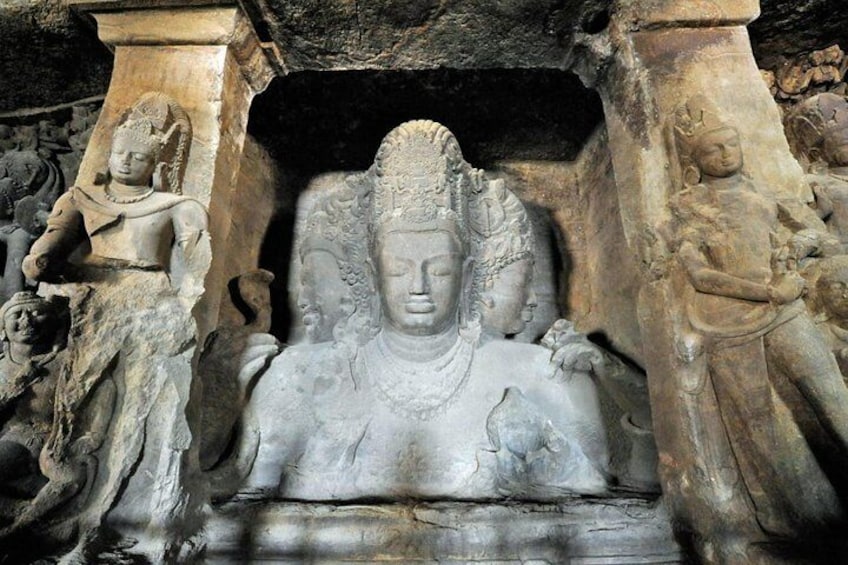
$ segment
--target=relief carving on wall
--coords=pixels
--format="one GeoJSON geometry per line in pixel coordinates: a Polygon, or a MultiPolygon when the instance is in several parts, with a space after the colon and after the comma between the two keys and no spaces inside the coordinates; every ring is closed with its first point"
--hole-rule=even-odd
{"type": "Polygon", "coordinates": [[[187,114],[172,98],[152,91],[141,96],[123,116],[113,134],[108,171],[90,183],[80,182],[59,198],[47,220],[47,227],[23,262],[24,273],[31,279],[52,284],[42,287],[46,292],[70,297],[70,336],[56,390],[52,427],[40,455],[40,471],[48,481],[3,532],[7,535],[34,533],[77,544],[65,559],[92,560],[103,545],[103,533],[111,528],[130,541],[124,545],[154,561],[173,557],[190,532],[182,525],[198,504],[186,478],[192,434],[187,421],[186,409],[191,389],[191,354],[196,335],[191,309],[198,298],[209,257],[206,211],[201,202],[180,194],[191,141],[191,125],[187,114]]]}
{"type": "Polygon", "coordinates": [[[703,356],[706,366],[698,381],[686,387],[686,393],[709,398],[706,389],[713,391],[716,405],[710,408],[720,416],[722,437],[703,437],[704,445],[693,445],[699,463],[714,472],[732,470],[741,477],[738,487],[747,500],[759,532],[751,539],[744,533],[721,540],[723,554],[756,559],[755,540],[797,539],[824,534],[829,523],[838,523],[842,516],[840,475],[848,457],[848,393],[829,347],[802,299],[807,285],[798,268],[841,250],[829,234],[817,232],[771,196],[769,187],[759,186],[745,173],[744,142],[735,128],[722,120],[720,112],[704,96],[695,96],[679,107],[671,123],[682,173],[682,184],[670,200],[672,223],[669,240],[683,274],[686,321],[679,352],[683,361],[691,364],[703,356]],[[731,460],[715,460],[715,447],[726,440],[730,443],[731,460]]]}

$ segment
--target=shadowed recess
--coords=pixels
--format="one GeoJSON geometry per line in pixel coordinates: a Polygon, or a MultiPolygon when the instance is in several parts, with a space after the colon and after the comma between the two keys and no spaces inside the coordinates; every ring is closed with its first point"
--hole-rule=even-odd
{"type": "Polygon", "coordinates": [[[601,102],[596,93],[584,88],[573,74],[550,70],[514,70],[462,71],[442,70],[386,72],[362,71],[338,73],[304,72],[275,80],[264,94],[257,97],[251,110],[248,130],[276,156],[284,169],[304,174],[335,170],[364,170],[370,165],[381,139],[394,126],[411,119],[427,118],[443,123],[457,135],[467,161],[478,167],[486,167],[501,159],[570,160],[576,156],[590,134],[603,118],[601,102]]]}

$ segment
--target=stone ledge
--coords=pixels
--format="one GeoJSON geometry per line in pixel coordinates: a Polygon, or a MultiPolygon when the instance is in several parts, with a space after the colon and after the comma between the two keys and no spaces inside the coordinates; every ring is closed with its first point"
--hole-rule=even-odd
{"type": "Polygon", "coordinates": [[[609,498],[605,499],[578,499],[556,504],[518,503],[417,503],[332,505],[315,503],[267,502],[240,499],[216,507],[207,525],[206,563],[285,562],[459,562],[513,562],[566,563],[588,565],[684,563],[684,554],[674,538],[668,514],[660,502],[634,498],[609,498]]]}

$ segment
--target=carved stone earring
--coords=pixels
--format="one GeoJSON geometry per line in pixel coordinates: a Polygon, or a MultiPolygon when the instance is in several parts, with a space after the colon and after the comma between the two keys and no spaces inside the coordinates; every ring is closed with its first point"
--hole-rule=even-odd
{"type": "Polygon", "coordinates": [[[683,170],[683,182],[684,186],[695,186],[701,182],[701,172],[696,166],[692,165],[687,165],[683,170]]]}

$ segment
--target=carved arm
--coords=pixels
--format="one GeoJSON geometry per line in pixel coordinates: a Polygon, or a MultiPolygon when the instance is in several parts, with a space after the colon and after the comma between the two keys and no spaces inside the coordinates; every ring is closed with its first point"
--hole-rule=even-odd
{"type": "Polygon", "coordinates": [[[208,222],[208,218],[206,210],[199,202],[192,200],[187,200],[174,208],[173,221],[173,227],[177,244],[182,251],[187,260],[191,258],[197,244],[203,235],[207,230],[208,222]]]}
{"type": "Polygon", "coordinates": [[[768,284],[758,283],[711,268],[691,243],[684,243],[679,252],[679,257],[687,272],[690,282],[696,290],[703,293],[735,298],[757,302],[774,302],[780,304],[790,302],[800,296],[805,287],[804,279],[794,271],[790,271],[777,276],[768,284]]]}
{"type": "Polygon", "coordinates": [[[30,279],[42,281],[48,281],[55,280],[59,273],[59,268],[78,244],[83,240],[83,221],[82,216],[73,199],[73,191],[62,195],[57,201],[47,221],[47,227],[45,233],[34,242],[29,253],[24,259],[22,265],[22,271],[30,279]]]}

